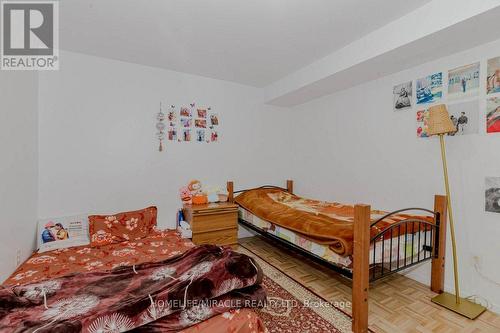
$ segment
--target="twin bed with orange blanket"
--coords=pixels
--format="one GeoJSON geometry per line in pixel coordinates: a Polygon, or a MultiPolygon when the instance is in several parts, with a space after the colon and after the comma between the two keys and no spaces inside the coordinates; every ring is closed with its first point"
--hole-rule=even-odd
{"type": "Polygon", "coordinates": [[[314,260],[332,269],[353,280],[353,331],[357,333],[367,332],[368,314],[368,290],[369,282],[382,278],[426,261],[432,261],[431,280],[431,289],[436,292],[442,292],[444,287],[444,267],[446,224],[446,197],[436,195],[434,209],[410,208],[389,212],[371,210],[370,205],[351,205],[307,199],[293,194],[293,181],[287,180],[287,188],[267,186],[234,192],[232,182],[228,182],[229,200],[234,200],[240,207],[240,224],[314,260]],[[418,215],[408,214],[413,211],[418,211],[418,215]]]}
{"type": "Polygon", "coordinates": [[[166,332],[182,330],[186,332],[263,332],[264,328],[260,319],[251,309],[241,308],[237,304],[248,304],[249,299],[261,304],[265,299],[265,292],[258,285],[260,271],[255,275],[243,274],[239,282],[234,279],[241,274],[229,268],[232,261],[239,267],[247,265],[252,270],[254,266],[251,260],[230,250],[212,246],[195,247],[191,241],[184,239],[174,230],[158,231],[153,229],[145,237],[135,240],[112,243],[96,247],[88,245],[61,249],[40,253],[35,253],[20,266],[0,287],[0,331],[50,332],[59,329],[63,331],[103,332],[114,328],[121,332],[133,328],[140,332],[166,332]],[[159,300],[174,300],[178,298],[193,302],[193,306],[184,310],[173,306],[175,311],[168,310],[159,300]],[[201,302],[197,305],[194,300],[207,299],[207,289],[213,290],[216,302],[207,307],[201,302]],[[234,302],[235,306],[219,307],[223,300],[234,302]],[[220,265],[227,268],[227,278],[222,278],[220,265]],[[230,286],[243,288],[233,295],[230,286]],[[210,282],[217,284],[209,289],[210,282]]]}
{"type": "MultiPolygon", "coordinates": [[[[352,269],[353,234],[354,206],[333,202],[327,202],[303,198],[279,188],[271,187],[265,187],[244,191],[235,198],[235,202],[240,206],[240,222],[248,226],[259,228],[268,234],[276,236],[332,263],[341,273],[345,270],[346,276],[351,277],[349,273],[352,269]]],[[[380,278],[380,272],[390,272],[392,267],[401,268],[406,263],[417,263],[432,256],[432,248],[433,230],[430,226],[434,220],[434,216],[413,215],[400,213],[396,213],[389,216],[384,211],[372,210],[370,214],[372,223],[378,221],[370,230],[370,237],[377,237],[378,234],[403,221],[414,220],[414,222],[400,225],[389,233],[381,235],[371,244],[370,251],[371,279],[380,278]],[[407,241],[413,239],[413,243],[407,241]]]]}

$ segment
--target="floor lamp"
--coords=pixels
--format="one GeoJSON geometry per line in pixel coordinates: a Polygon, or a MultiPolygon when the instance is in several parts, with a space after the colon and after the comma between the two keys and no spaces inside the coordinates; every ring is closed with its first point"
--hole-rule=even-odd
{"type": "Polygon", "coordinates": [[[445,184],[449,217],[452,249],[454,273],[454,279],[455,295],[445,292],[431,299],[433,302],[449,309],[470,319],[474,319],[487,309],[483,306],[460,297],[458,269],[458,261],[456,249],[456,243],[450,191],[449,184],[446,157],[444,136],[449,133],[455,133],[457,129],[451,120],[446,107],[443,103],[429,108],[428,131],[429,136],[438,135],[440,140],[442,160],[445,184]]]}

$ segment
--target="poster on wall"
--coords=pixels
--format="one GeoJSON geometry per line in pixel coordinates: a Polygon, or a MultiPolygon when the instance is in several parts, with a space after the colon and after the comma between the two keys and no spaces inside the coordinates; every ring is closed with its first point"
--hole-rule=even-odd
{"type": "Polygon", "coordinates": [[[500,97],[494,97],[487,99],[487,106],[486,123],[486,127],[487,133],[500,133],[500,97]]]}
{"type": "Polygon", "coordinates": [[[422,104],[433,103],[438,101],[442,99],[443,95],[443,79],[442,81],[443,73],[441,72],[432,74],[420,79],[416,79],[416,92],[417,104],[422,104]]]}
{"type": "Polygon", "coordinates": [[[400,84],[393,87],[393,101],[394,111],[404,110],[411,109],[412,105],[412,81],[400,84]]]}
{"type": "Polygon", "coordinates": [[[451,136],[457,136],[471,134],[477,134],[479,129],[479,103],[476,99],[475,101],[466,102],[455,104],[448,105],[448,111],[451,119],[457,130],[455,133],[448,134],[451,136]]]}
{"type": "Polygon", "coordinates": [[[486,177],[485,182],[485,209],[487,212],[500,213],[500,177],[486,177]]]}
{"type": "Polygon", "coordinates": [[[487,90],[487,94],[500,93],[500,56],[498,57],[487,60],[487,80],[486,84],[487,90]]]}
{"type": "Polygon", "coordinates": [[[429,111],[426,109],[421,109],[416,112],[416,123],[417,127],[416,134],[417,132],[417,137],[421,138],[428,137],[428,129],[429,111]]]}
{"type": "Polygon", "coordinates": [[[480,74],[480,63],[479,62],[463,66],[453,69],[448,72],[448,98],[450,100],[463,98],[474,97],[479,95],[480,74]]]}

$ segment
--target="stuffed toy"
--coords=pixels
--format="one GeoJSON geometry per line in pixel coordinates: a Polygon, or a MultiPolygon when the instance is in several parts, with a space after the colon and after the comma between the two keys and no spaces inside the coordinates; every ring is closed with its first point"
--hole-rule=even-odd
{"type": "Polygon", "coordinates": [[[205,204],[208,202],[206,194],[202,190],[202,183],[198,180],[191,180],[188,185],[180,189],[180,193],[181,199],[184,204],[205,204]]]}
{"type": "Polygon", "coordinates": [[[179,189],[180,197],[183,204],[192,204],[192,195],[190,190],[188,186],[184,186],[179,189]]]}
{"type": "Polygon", "coordinates": [[[200,181],[198,180],[191,180],[189,184],[188,183],[188,187],[191,193],[191,196],[197,195],[202,193],[202,186],[200,181]]]}

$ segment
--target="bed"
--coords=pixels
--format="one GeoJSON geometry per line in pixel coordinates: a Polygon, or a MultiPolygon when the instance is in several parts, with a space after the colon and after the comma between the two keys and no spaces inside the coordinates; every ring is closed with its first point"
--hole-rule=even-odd
{"type": "Polygon", "coordinates": [[[263,332],[264,328],[260,319],[251,309],[240,308],[240,304],[255,304],[259,306],[265,302],[265,293],[257,282],[262,272],[253,274],[231,271],[231,266],[246,267],[252,270],[257,269],[251,260],[229,249],[215,246],[196,246],[173,230],[160,231],[154,230],[145,238],[106,245],[100,247],[82,246],[60,249],[42,253],[35,253],[22,264],[0,287],[0,331],[7,331],[14,327],[20,331],[48,332],[59,329],[65,331],[103,332],[113,329],[120,331],[134,329],[138,332],[199,332],[203,331],[218,332],[236,331],[241,332],[263,332]],[[167,307],[162,301],[181,299],[191,305],[181,310],[174,302],[167,307]],[[202,303],[207,289],[217,290],[211,303],[202,303]],[[101,308],[93,315],[95,299],[94,295],[98,295],[101,308]],[[71,308],[70,300],[79,299],[78,308],[71,308]],[[209,286],[210,281],[223,281],[219,286],[209,286]],[[68,312],[76,311],[74,317],[68,317],[68,312]],[[169,306],[179,311],[171,313],[169,306]],[[77,313],[81,309],[88,313],[77,313]]]}
{"type": "Polygon", "coordinates": [[[151,233],[148,237],[137,240],[111,244],[101,247],[92,247],[88,245],[59,249],[41,253],[35,252],[21,265],[11,275],[2,285],[7,286],[18,286],[24,284],[39,282],[45,280],[57,278],[70,274],[86,272],[111,270],[123,266],[129,266],[149,262],[159,262],[176,256],[195,246],[190,240],[181,238],[175,230],[165,230],[151,233]]]}
{"type": "MultiPolygon", "coordinates": [[[[243,207],[239,207],[239,223],[253,230],[264,232],[270,236],[279,238],[281,242],[286,242],[289,246],[302,251],[306,251],[308,256],[316,258],[322,261],[331,268],[349,278],[352,278],[352,267],[353,259],[352,254],[342,255],[333,250],[329,245],[314,240],[302,234],[267,221],[254,214],[243,207]]],[[[394,267],[403,267],[408,268],[408,265],[404,266],[404,262],[418,264],[420,259],[430,258],[432,254],[430,250],[432,238],[432,230],[423,227],[419,232],[417,225],[414,234],[410,232],[408,237],[413,237],[417,240],[407,246],[402,246],[405,242],[405,235],[398,236],[394,235],[391,239],[378,239],[376,243],[371,243],[369,256],[370,262],[370,280],[378,279],[383,269],[388,272],[394,267]],[[384,263],[385,257],[390,259],[384,263]]]]}
{"type": "Polygon", "coordinates": [[[389,212],[374,210],[368,205],[362,204],[353,205],[326,202],[299,197],[293,193],[293,181],[288,180],[286,188],[274,186],[262,186],[257,188],[235,191],[233,181],[227,184],[229,200],[239,204],[239,224],[340,273],[353,281],[353,332],[358,333],[368,332],[368,291],[369,283],[427,261],[432,261],[431,280],[431,290],[438,293],[443,292],[446,231],[446,196],[435,195],[433,209],[417,208],[407,208],[389,212]]]}

